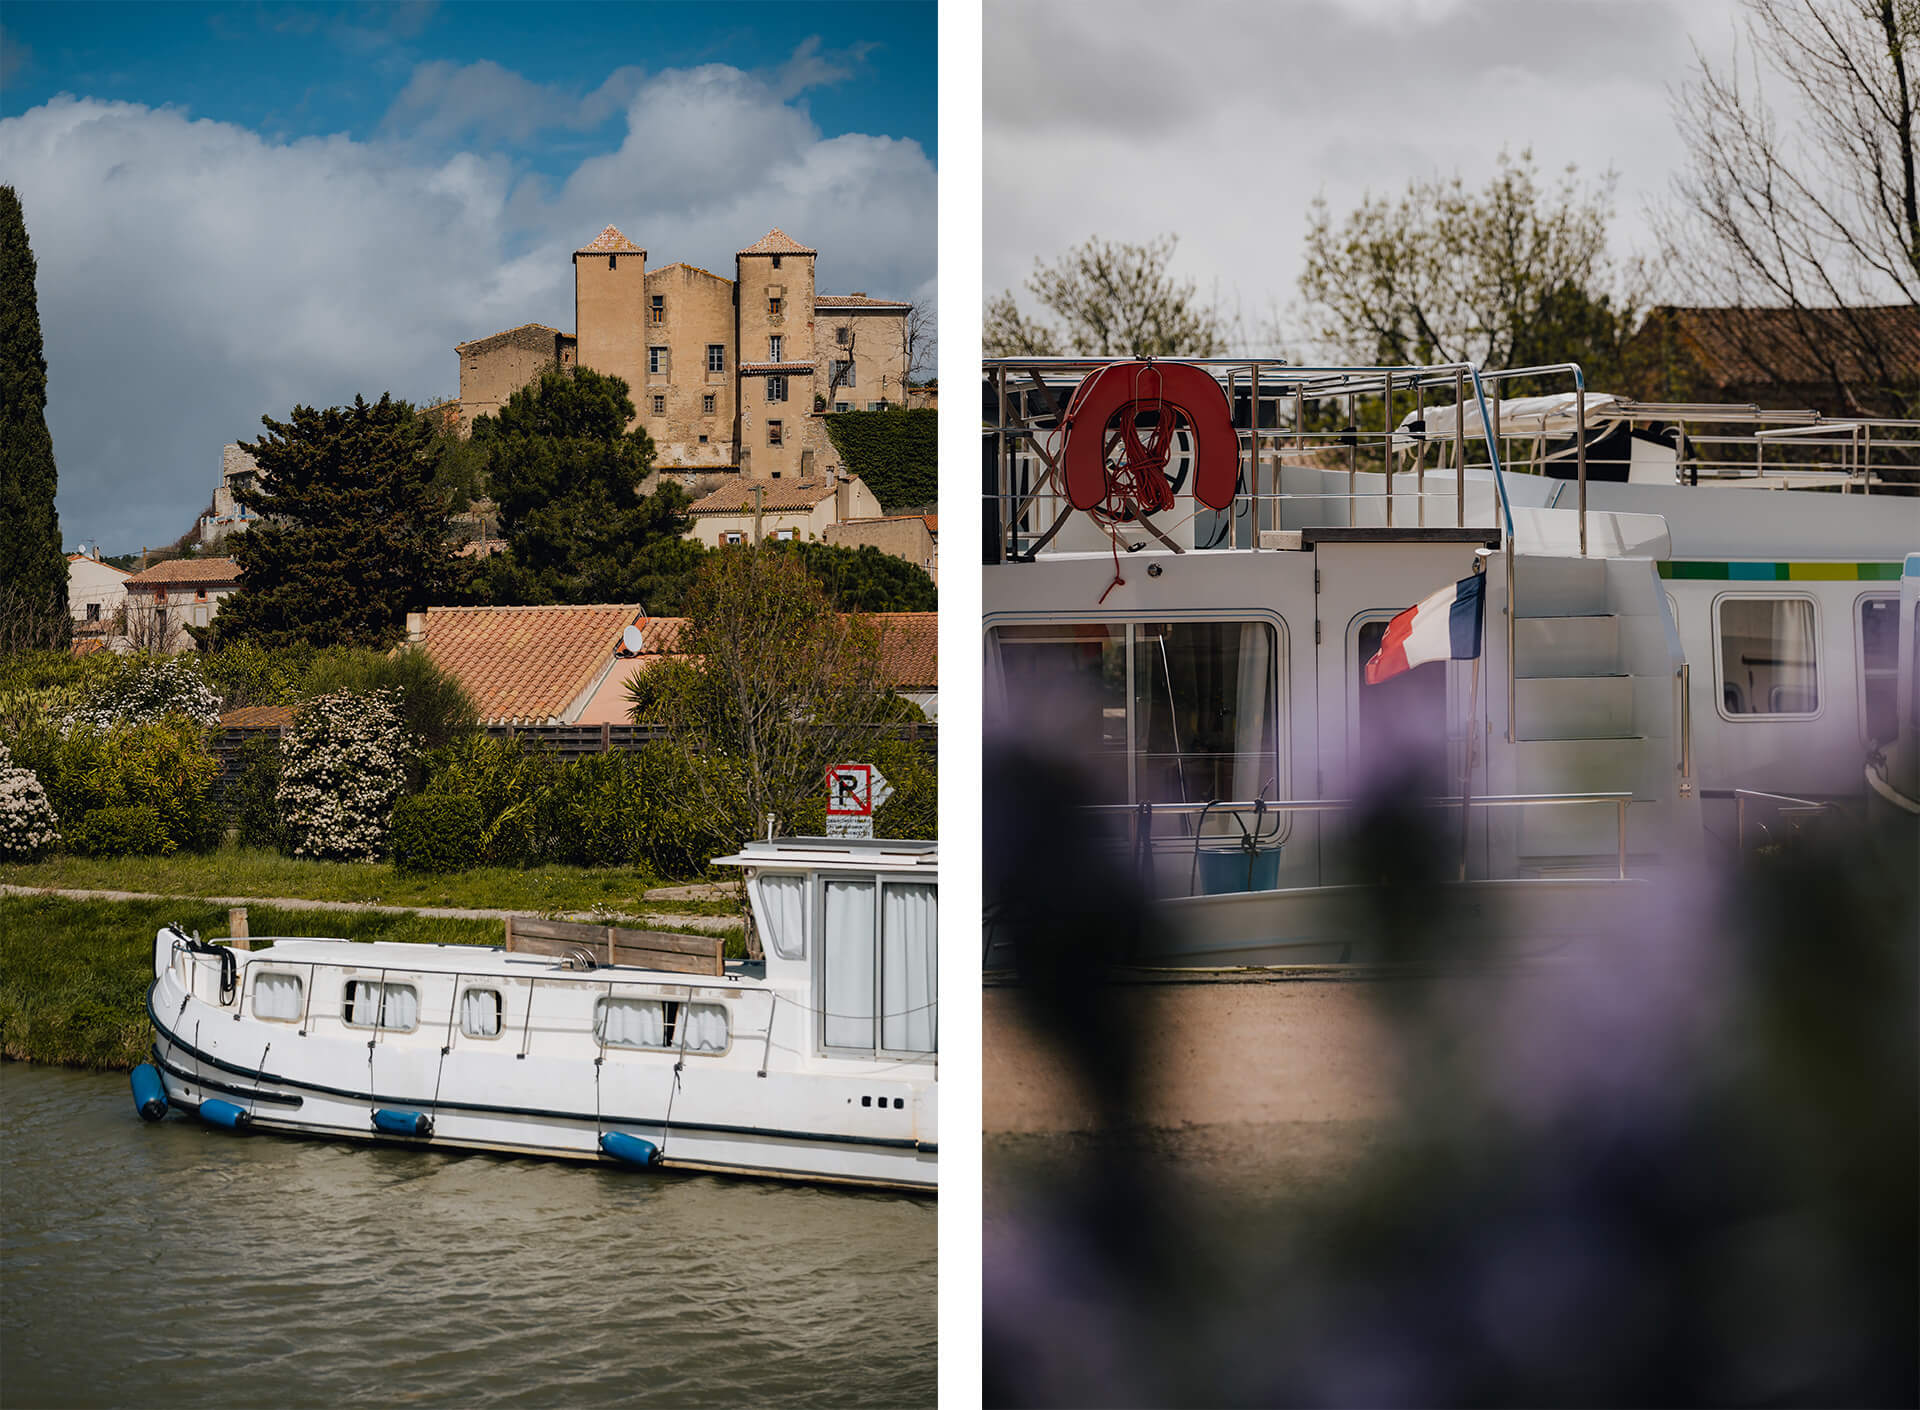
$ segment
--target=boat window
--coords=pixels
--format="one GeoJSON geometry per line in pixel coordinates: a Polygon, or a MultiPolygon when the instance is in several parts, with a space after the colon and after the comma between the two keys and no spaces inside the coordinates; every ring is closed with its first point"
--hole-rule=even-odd
{"type": "Polygon", "coordinates": [[[256,976],[253,997],[253,1013],[256,1018],[284,1021],[297,1021],[303,1014],[303,985],[300,976],[284,972],[263,972],[256,976]]]}
{"type": "Polygon", "coordinates": [[[495,1037],[501,1033],[503,1004],[501,991],[485,988],[468,988],[463,993],[461,1001],[461,1032],[468,1037],[495,1037]]]}
{"type": "Polygon", "coordinates": [[[398,1031],[411,1031],[417,1027],[419,1010],[417,990],[413,985],[355,979],[347,981],[342,1013],[343,1021],[348,1025],[398,1031]]]}
{"type": "Polygon", "coordinates": [[[1188,802],[1283,797],[1286,791],[1279,764],[1278,631],[1265,621],[1150,621],[1129,624],[1097,623],[998,626],[989,636],[1007,721],[1043,722],[1049,735],[1072,743],[1095,803],[1188,802]]]}
{"type": "Polygon", "coordinates": [[[1891,743],[1897,732],[1898,631],[1899,599],[1894,596],[1873,596],[1860,599],[1860,692],[1862,705],[1861,726],[1865,742],[1891,743]]]}
{"type": "Polygon", "coordinates": [[[758,889],[759,911],[765,921],[767,932],[765,939],[773,954],[782,959],[801,959],[805,958],[804,925],[807,879],[804,874],[761,873],[754,882],[758,889]]]}
{"type": "Polygon", "coordinates": [[[824,1043],[829,1047],[874,1048],[875,928],[876,881],[829,876],[825,881],[823,941],[824,985],[824,1043]]]}
{"type": "Polygon", "coordinates": [[[1365,681],[1365,664],[1378,652],[1392,617],[1388,614],[1358,625],[1353,675],[1357,685],[1356,735],[1354,741],[1354,773],[1361,786],[1385,787],[1390,782],[1423,795],[1440,795],[1451,791],[1447,765],[1447,663],[1427,662],[1372,686],[1365,681]]]}
{"type": "Polygon", "coordinates": [[[938,915],[936,887],[930,883],[835,877],[825,880],[823,911],[823,1042],[827,1048],[923,1055],[938,1052],[938,915]]]}
{"type": "Polygon", "coordinates": [[[1722,712],[1729,717],[1811,715],[1819,709],[1816,660],[1815,603],[1809,598],[1765,598],[1725,597],[1717,605],[1721,669],[1722,712]]]}
{"type": "Polygon", "coordinates": [[[594,1025],[595,1037],[606,1046],[655,1050],[680,1050],[690,1053],[718,1054],[727,1050],[730,1040],[730,1020],[725,1004],[693,1003],[670,1000],[609,997],[597,1001],[594,1025]]]}

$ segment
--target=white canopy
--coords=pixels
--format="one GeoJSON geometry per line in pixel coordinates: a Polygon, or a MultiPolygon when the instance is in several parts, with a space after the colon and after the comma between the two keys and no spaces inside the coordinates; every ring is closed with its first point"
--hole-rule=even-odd
{"type": "MultiPolygon", "coordinates": [[[[1506,399],[1499,401],[1499,428],[1502,436],[1537,436],[1564,437],[1573,435],[1577,425],[1576,393],[1568,392],[1539,396],[1506,399]]],[[[1455,410],[1451,404],[1425,408],[1424,413],[1409,411],[1402,419],[1393,439],[1396,449],[1411,449],[1417,441],[1407,427],[1416,419],[1423,417],[1426,424],[1425,438],[1428,442],[1453,439],[1455,410]]],[[[1585,397],[1585,421],[1589,429],[1615,417],[1621,399],[1613,394],[1589,391],[1585,397]]],[[[1466,402],[1465,437],[1484,440],[1485,433],[1478,402],[1466,402]]]]}

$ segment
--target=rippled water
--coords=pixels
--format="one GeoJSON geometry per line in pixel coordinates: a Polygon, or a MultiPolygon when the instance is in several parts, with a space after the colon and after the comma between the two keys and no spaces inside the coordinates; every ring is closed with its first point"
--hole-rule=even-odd
{"type": "Polygon", "coordinates": [[[654,1175],[553,1162],[231,1134],[176,1115],[153,1127],[136,1118],[125,1078],[0,1063],[0,1204],[4,1204],[4,1258],[0,1265],[0,1400],[9,1406],[260,1405],[932,1404],[936,1386],[935,1205],[930,1200],[693,1175],[654,1175]]]}

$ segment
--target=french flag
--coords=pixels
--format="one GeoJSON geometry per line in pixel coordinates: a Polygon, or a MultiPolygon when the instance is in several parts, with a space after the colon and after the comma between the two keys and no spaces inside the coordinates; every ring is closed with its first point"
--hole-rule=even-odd
{"type": "Polygon", "coordinates": [[[1476,574],[1443,589],[1392,618],[1378,651],[1365,665],[1365,681],[1375,686],[1405,671],[1436,660],[1477,658],[1481,652],[1484,575],[1476,574]]]}

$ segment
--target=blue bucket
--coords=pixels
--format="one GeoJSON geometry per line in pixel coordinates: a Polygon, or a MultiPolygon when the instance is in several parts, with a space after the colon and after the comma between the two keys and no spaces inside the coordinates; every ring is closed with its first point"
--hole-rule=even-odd
{"type": "Polygon", "coordinates": [[[1202,844],[1198,856],[1199,894],[1214,895],[1277,890],[1281,848],[1280,844],[1260,848],[1250,854],[1236,842],[1228,846],[1202,844]]]}

